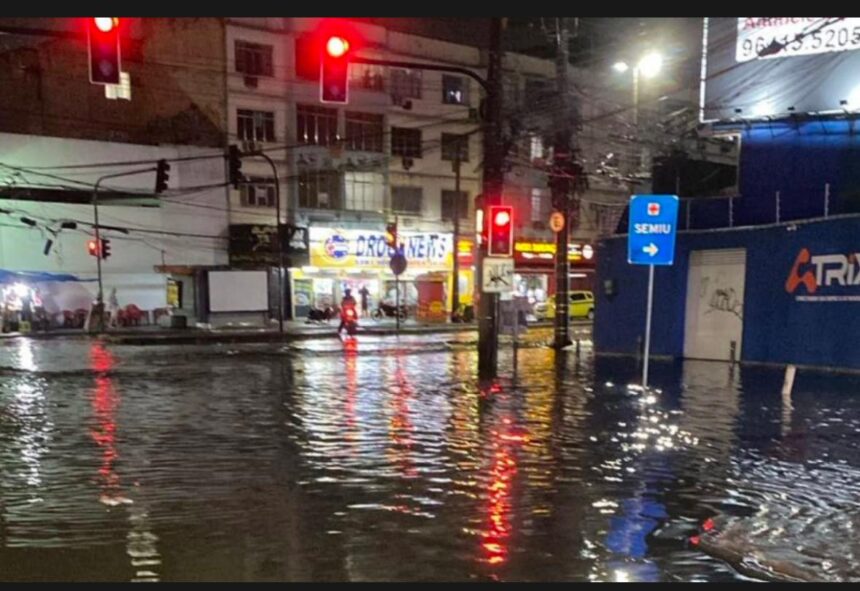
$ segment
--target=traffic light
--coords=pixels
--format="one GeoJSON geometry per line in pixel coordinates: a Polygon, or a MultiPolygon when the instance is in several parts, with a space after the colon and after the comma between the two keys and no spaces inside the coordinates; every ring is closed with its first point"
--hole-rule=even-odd
{"type": "Polygon", "coordinates": [[[229,179],[234,188],[238,190],[240,182],[244,179],[241,170],[242,164],[240,151],[236,145],[230,145],[228,150],[229,172],[229,179]]]}
{"type": "Polygon", "coordinates": [[[396,250],[397,246],[397,223],[389,223],[386,227],[385,240],[386,244],[390,247],[396,250]]]}
{"type": "Polygon", "coordinates": [[[101,245],[100,251],[102,259],[107,259],[110,255],[110,239],[100,239],[101,245]]]}
{"type": "Polygon", "coordinates": [[[88,19],[89,70],[91,83],[98,84],[120,84],[120,53],[119,30],[119,17],[96,17],[88,19]]]}
{"type": "Polygon", "coordinates": [[[347,104],[348,100],[348,74],[350,43],[345,37],[337,35],[330,35],[324,43],[321,62],[320,93],[320,102],[347,104]]]}
{"type": "Polygon", "coordinates": [[[99,257],[99,245],[95,238],[87,241],[87,249],[90,256],[99,257]]]}
{"type": "Polygon", "coordinates": [[[162,159],[157,162],[156,176],[155,193],[162,193],[168,188],[169,172],[171,167],[167,161],[162,159]]]}
{"type": "Polygon", "coordinates": [[[489,206],[489,221],[488,256],[513,257],[513,208],[510,206],[489,206]]]}

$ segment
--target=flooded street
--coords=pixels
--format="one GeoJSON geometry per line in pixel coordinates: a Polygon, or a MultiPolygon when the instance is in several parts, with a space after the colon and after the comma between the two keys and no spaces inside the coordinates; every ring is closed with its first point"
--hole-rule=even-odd
{"type": "Polygon", "coordinates": [[[639,380],[633,359],[594,358],[586,341],[579,356],[536,346],[520,348],[515,366],[510,348],[500,351],[498,382],[480,387],[475,378],[476,356],[470,334],[400,337],[361,337],[351,346],[329,338],[284,345],[118,346],[91,341],[7,340],[0,349],[0,580],[233,581],[351,580],[732,581],[750,576],[688,542],[709,516],[728,529],[744,555],[803,566],[822,580],[860,579],[857,529],[860,517],[860,377],[799,372],[792,398],[782,397],[780,369],[735,368],[712,362],[654,363],[651,394],[627,386],[639,380]]]}

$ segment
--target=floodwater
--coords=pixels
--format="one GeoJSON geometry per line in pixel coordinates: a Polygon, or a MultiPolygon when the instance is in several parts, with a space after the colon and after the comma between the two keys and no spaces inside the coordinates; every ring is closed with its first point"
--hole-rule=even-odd
{"type": "Polygon", "coordinates": [[[751,572],[707,554],[687,541],[710,516],[732,531],[731,541],[752,564],[801,564],[822,581],[859,578],[856,529],[860,498],[860,378],[799,372],[793,397],[781,396],[781,371],[702,362],[653,364],[653,393],[627,387],[638,379],[634,360],[593,357],[587,340],[578,355],[535,346],[499,352],[500,378],[492,384],[477,384],[472,336],[429,337],[360,337],[351,344],[325,338],[287,345],[116,346],[95,341],[9,340],[0,344],[0,580],[169,581],[349,580],[744,581],[751,572]]]}

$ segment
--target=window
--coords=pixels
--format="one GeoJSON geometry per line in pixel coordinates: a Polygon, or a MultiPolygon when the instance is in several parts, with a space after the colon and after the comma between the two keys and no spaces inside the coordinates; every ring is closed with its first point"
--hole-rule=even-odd
{"type": "Polygon", "coordinates": [[[530,158],[532,161],[536,160],[540,160],[545,158],[545,150],[542,138],[539,136],[531,136],[529,142],[530,140],[530,158]]]}
{"type": "Polygon", "coordinates": [[[251,76],[273,76],[273,47],[269,45],[265,45],[236,40],[234,45],[235,51],[235,65],[236,71],[251,76]]]}
{"type": "Polygon", "coordinates": [[[131,85],[130,74],[126,72],[120,72],[120,83],[116,85],[110,84],[105,84],[105,98],[112,100],[131,100],[131,85]]]}
{"type": "Polygon", "coordinates": [[[320,49],[319,44],[313,35],[303,35],[295,39],[295,60],[296,76],[302,79],[315,81],[319,80],[321,68],[320,59],[320,49]]]}
{"type": "Polygon", "coordinates": [[[398,68],[391,69],[391,97],[420,99],[422,95],[422,76],[420,70],[414,70],[398,68]]]}
{"type": "Polygon", "coordinates": [[[346,149],[371,152],[382,152],[384,131],[382,115],[354,112],[346,112],[346,149]]]}
{"type": "Polygon", "coordinates": [[[275,141],[274,120],[274,113],[270,112],[248,110],[244,109],[237,109],[237,135],[240,140],[249,141],[275,141]]]}
{"type": "Polygon", "coordinates": [[[376,91],[384,91],[385,87],[385,72],[382,66],[366,64],[350,64],[349,71],[350,85],[354,88],[376,91]]]}
{"type": "Polygon", "coordinates": [[[454,161],[458,148],[460,155],[460,162],[467,162],[469,158],[468,141],[468,136],[455,134],[441,133],[441,159],[447,161],[454,161]]]}
{"type": "Polygon", "coordinates": [[[420,215],[422,211],[423,192],[421,187],[403,186],[392,186],[392,211],[399,213],[420,215]]]}
{"type": "Polygon", "coordinates": [[[415,129],[391,127],[391,151],[392,155],[413,158],[422,158],[422,133],[420,129],[415,129]]]}
{"type": "Polygon", "coordinates": [[[468,104],[467,89],[467,82],[465,78],[458,76],[442,75],[442,101],[446,104],[451,104],[464,105],[468,104]]]}
{"type": "Polygon", "coordinates": [[[384,193],[385,185],[383,175],[379,173],[361,172],[346,172],[344,176],[345,186],[345,209],[355,211],[382,211],[384,207],[384,193]]]}
{"type": "Polygon", "coordinates": [[[336,144],[339,138],[337,132],[337,110],[328,108],[309,105],[297,105],[297,132],[298,142],[302,144],[330,146],[336,144]]]}
{"type": "Polygon", "coordinates": [[[531,221],[534,223],[538,223],[543,224],[548,218],[548,212],[546,200],[541,189],[533,188],[531,190],[531,221]]]}
{"type": "Polygon", "coordinates": [[[275,207],[276,196],[274,183],[272,179],[262,178],[249,178],[246,183],[242,184],[240,188],[241,205],[249,207],[264,207],[271,208],[275,207]]]}
{"type": "Polygon", "coordinates": [[[587,294],[579,293],[574,293],[570,295],[570,298],[572,302],[577,302],[584,301],[588,299],[586,295],[587,294]]]}
{"type": "Polygon", "coordinates": [[[454,211],[459,212],[459,219],[463,220],[468,219],[468,193],[464,191],[442,190],[442,219],[446,221],[454,221],[454,211]]]}
{"type": "Polygon", "coordinates": [[[341,209],[340,177],[337,171],[331,170],[312,170],[299,172],[298,183],[299,207],[314,209],[341,209]]]}

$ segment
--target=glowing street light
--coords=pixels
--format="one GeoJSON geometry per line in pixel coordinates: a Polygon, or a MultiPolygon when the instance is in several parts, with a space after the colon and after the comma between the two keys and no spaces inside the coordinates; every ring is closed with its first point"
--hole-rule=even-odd
{"type": "Polygon", "coordinates": [[[658,74],[662,68],[663,59],[661,54],[654,52],[650,52],[643,57],[639,62],[636,69],[643,76],[646,78],[652,78],[658,74]]]}
{"type": "Polygon", "coordinates": [[[626,62],[622,61],[618,61],[612,66],[615,71],[620,73],[624,73],[629,69],[629,65],[626,62]]]}

